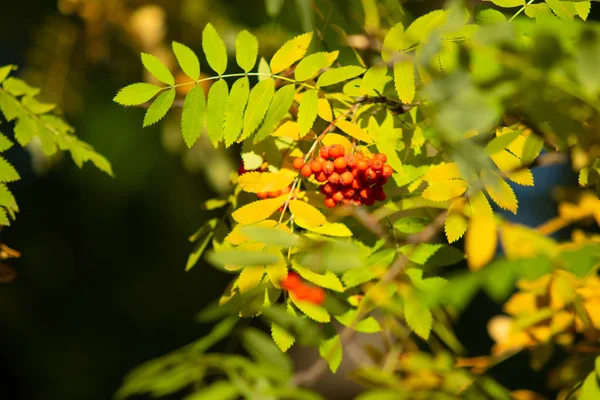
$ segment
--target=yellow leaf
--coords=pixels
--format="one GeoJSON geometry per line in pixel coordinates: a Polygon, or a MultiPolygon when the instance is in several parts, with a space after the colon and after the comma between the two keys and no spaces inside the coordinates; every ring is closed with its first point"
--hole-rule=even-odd
{"type": "Polygon", "coordinates": [[[503,180],[498,174],[492,172],[482,173],[482,177],[484,180],[484,187],[494,202],[499,206],[516,214],[518,207],[518,201],[510,185],[503,180]]]}
{"type": "MultiPolygon", "coordinates": [[[[514,171],[522,167],[521,160],[510,152],[503,150],[490,156],[493,161],[501,172],[505,173],[510,171],[514,171]]],[[[507,175],[508,179],[518,184],[526,186],[534,186],[534,181],[532,173],[529,169],[522,169],[516,172],[513,172],[507,175]]]]}
{"type": "MultiPolygon", "coordinates": [[[[225,237],[225,241],[226,241],[236,246],[249,241],[251,240],[246,235],[242,233],[241,228],[246,225],[236,225],[232,231],[225,237]]],[[[257,223],[255,226],[258,226],[272,228],[277,225],[277,221],[273,220],[265,220],[257,223]]]]}
{"type": "Polygon", "coordinates": [[[236,210],[232,215],[233,219],[237,222],[244,225],[251,224],[267,219],[278,209],[285,203],[288,197],[288,193],[276,198],[256,201],[246,205],[236,210]]]}
{"type": "Polygon", "coordinates": [[[274,191],[277,191],[289,186],[298,174],[296,172],[288,170],[282,170],[276,173],[266,172],[247,172],[238,178],[238,182],[244,191],[254,193],[274,191]]]}
{"type": "Polygon", "coordinates": [[[575,276],[569,272],[557,270],[550,283],[549,289],[550,299],[550,307],[555,310],[559,310],[564,308],[575,300],[576,297],[575,288],[578,282],[575,276]]]}
{"type": "Polygon", "coordinates": [[[333,117],[331,106],[326,98],[319,98],[318,101],[318,116],[324,120],[330,122],[332,121],[333,117]]]}
{"type": "Polygon", "coordinates": [[[452,243],[459,239],[463,236],[467,229],[468,225],[468,221],[463,214],[463,210],[465,205],[465,200],[461,198],[452,202],[448,210],[448,213],[445,222],[444,227],[447,238],[449,243],[452,243]]]}
{"type": "Polygon", "coordinates": [[[429,186],[423,191],[422,196],[425,199],[433,201],[445,201],[461,195],[465,192],[468,187],[468,183],[466,181],[459,179],[454,180],[449,180],[429,183],[429,186]]]}
{"type": "Polygon", "coordinates": [[[288,120],[282,124],[273,132],[271,136],[277,137],[288,138],[294,140],[299,140],[300,138],[299,134],[300,132],[297,122],[288,120]]]}
{"type": "Polygon", "coordinates": [[[264,266],[248,266],[243,269],[238,278],[235,284],[235,287],[239,288],[241,293],[245,293],[250,290],[257,286],[261,281],[265,270],[264,266]]]}
{"type": "Polygon", "coordinates": [[[394,66],[394,81],[396,90],[401,101],[406,104],[410,104],[413,100],[415,95],[415,80],[414,65],[411,59],[407,59],[396,63],[394,66]]]}
{"type": "MultiPolygon", "coordinates": [[[[520,159],[522,157],[527,135],[528,136],[531,132],[531,129],[527,129],[523,132],[507,146],[507,150],[508,150],[520,159]]],[[[496,128],[496,136],[502,136],[514,132],[514,129],[508,127],[496,128]]],[[[524,128],[522,126],[517,129],[524,128]]]]}
{"type": "Polygon", "coordinates": [[[280,288],[280,282],[286,278],[288,270],[285,261],[279,262],[281,263],[266,266],[266,270],[268,278],[275,287],[280,288]]]}
{"type": "Polygon", "coordinates": [[[318,322],[325,323],[330,322],[331,318],[325,308],[317,305],[310,302],[298,299],[293,292],[289,292],[289,296],[295,306],[303,313],[311,319],[318,322]]]}
{"type": "Polygon", "coordinates": [[[322,139],[321,143],[326,146],[330,146],[332,144],[338,144],[342,145],[345,149],[346,154],[350,154],[352,150],[352,145],[350,141],[345,137],[341,135],[334,133],[329,133],[322,139]]]}
{"type": "Polygon", "coordinates": [[[345,225],[341,223],[326,223],[322,225],[311,229],[309,229],[313,232],[318,233],[324,235],[339,237],[351,237],[352,233],[349,228],[345,225]]]}
{"type": "Polygon", "coordinates": [[[559,248],[555,241],[539,233],[534,230],[521,225],[504,223],[501,227],[501,232],[502,246],[508,259],[531,258],[537,255],[543,254],[550,257],[557,255],[559,248]]]}
{"type": "Polygon", "coordinates": [[[431,167],[433,168],[429,169],[422,179],[429,182],[448,180],[461,178],[459,167],[456,163],[444,163],[431,167]]]}
{"type": "Polygon", "coordinates": [[[294,222],[299,226],[306,229],[312,229],[322,225],[326,222],[325,216],[317,209],[313,206],[303,201],[299,200],[291,200],[289,204],[289,208],[294,217],[294,222]]]}
{"type": "Polygon", "coordinates": [[[493,211],[490,203],[485,195],[482,191],[479,191],[470,195],[468,199],[471,215],[476,216],[493,216],[493,211]]]}
{"type": "Polygon", "coordinates": [[[276,74],[288,68],[295,62],[304,57],[312,39],[313,33],[309,32],[295,37],[287,42],[275,53],[270,62],[271,73],[276,74]]]}
{"type": "Polygon", "coordinates": [[[366,131],[361,128],[357,125],[351,122],[345,120],[341,120],[337,122],[336,121],[335,125],[347,134],[356,139],[368,143],[373,143],[373,141],[366,131]]]}
{"type": "Polygon", "coordinates": [[[512,295],[508,301],[504,304],[503,308],[505,312],[511,315],[532,314],[537,311],[538,307],[537,302],[537,294],[530,292],[519,292],[512,295]]]}
{"type": "Polygon", "coordinates": [[[465,238],[465,251],[467,258],[467,262],[470,269],[475,271],[480,269],[492,260],[496,251],[497,243],[498,239],[496,222],[494,218],[489,216],[475,216],[470,220],[468,229],[465,238]]]}

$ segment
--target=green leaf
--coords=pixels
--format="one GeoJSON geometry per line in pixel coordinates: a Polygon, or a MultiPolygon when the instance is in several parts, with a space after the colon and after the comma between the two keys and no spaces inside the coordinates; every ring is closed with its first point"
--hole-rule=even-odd
{"type": "Polygon", "coordinates": [[[0,67],[0,83],[1,83],[7,78],[10,73],[14,68],[14,65],[9,64],[9,65],[4,66],[0,67]]]}
{"type": "Polygon", "coordinates": [[[511,8],[515,7],[524,6],[525,4],[525,0],[486,0],[491,2],[500,7],[507,8],[511,8]]]}
{"type": "Polygon", "coordinates": [[[249,81],[247,77],[244,77],[237,80],[232,86],[225,113],[224,130],[223,136],[226,147],[229,147],[240,135],[243,125],[243,116],[249,93],[249,81]]]}
{"type": "Polygon", "coordinates": [[[11,182],[16,181],[20,179],[19,175],[12,165],[6,161],[3,157],[0,157],[0,182],[11,182]]]}
{"type": "Polygon", "coordinates": [[[169,110],[173,103],[175,98],[176,92],[174,88],[171,88],[158,96],[150,106],[146,112],[143,123],[143,126],[146,127],[151,125],[157,122],[163,118],[169,110]]]}
{"type": "Polygon", "coordinates": [[[19,144],[23,147],[27,145],[38,131],[38,127],[35,121],[31,118],[27,116],[23,116],[17,120],[14,128],[15,138],[19,144]]]}
{"type": "Polygon", "coordinates": [[[260,81],[264,80],[271,79],[271,72],[270,67],[268,63],[263,56],[260,60],[259,62],[258,71],[259,74],[258,79],[260,81]]]}
{"type": "Polygon", "coordinates": [[[486,146],[484,150],[488,155],[492,155],[497,153],[505,149],[521,135],[522,131],[520,130],[516,130],[506,134],[499,136],[497,136],[489,142],[486,146]]]}
{"type": "Polygon", "coordinates": [[[19,212],[19,208],[13,194],[10,191],[5,184],[0,184],[0,205],[9,209],[15,212],[19,212]]]}
{"type": "Polygon", "coordinates": [[[305,81],[312,78],[322,69],[330,67],[337,58],[339,53],[337,50],[333,52],[320,52],[309,55],[299,62],[294,71],[294,76],[297,81],[305,81]]]}
{"type": "Polygon", "coordinates": [[[21,101],[23,106],[30,112],[33,114],[44,114],[49,112],[56,108],[56,104],[48,103],[42,103],[37,100],[31,96],[24,96],[21,101]]]}
{"type": "Polygon", "coordinates": [[[413,100],[415,95],[415,80],[414,65],[411,59],[399,61],[394,66],[394,80],[397,93],[401,101],[406,104],[410,104],[413,100]]]}
{"type": "Polygon", "coordinates": [[[580,400],[594,400],[600,398],[600,386],[597,375],[596,375],[595,371],[591,371],[588,375],[584,381],[578,398],[580,400]]]}
{"type": "Polygon", "coordinates": [[[201,85],[196,85],[187,93],[183,107],[181,125],[183,138],[188,148],[192,147],[200,136],[204,128],[206,109],[206,103],[204,90],[201,85]]]}
{"type": "Polygon", "coordinates": [[[179,65],[184,73],[194,81],[198,80],[200,76],[200,65],[199,60],[196,54],[188,47],[173,40],[172,44],[172,48],[177,60],[179,65]]]}
{"type": "Polygon", "coordinates": [[[308,133],[317,117],[318,109],[318,95],[316,90],[310,90],[305,92],[300,102],[298,113],[298,123],[300,131],[300,137],[304,136],[308,133]]]}
{"type": "Polygon", "coordinates": [[[401,50],[408,48],[413,42],[407,37],[405,33],[403,24],[400,21],[389,30],[384,39],[382,50],[382,59],[387,63],[393,60],[395,54],[401,50]]]}
{"type": "Polygon", "coordinates": [[[558,17],[564,20],[572,20],[577,13],[574,3],[558,0],[545,0],[546,3],[558,17]]]}
{"type": "Polygon", "coordinates": [[[407,398],[404,392],[401,392],[397,390],[387,389],[374,389],[369,391],[365,391],[355,398],[355,400],[402,400],[407,398]]]}
{"type": "Polygon", "coordinates": [[[358,245],[349,240],[326,240],[321,242],[317,242],[312,246],[305,248],[302,252],[298,254],[298,264],[310,269],[317,271],[321,271],[328,270],[338,275],[354,268],[359,269],[364,265],[366,255],[358,245]]]}
{"type": "Polygon", "coordinates": [[[278,16],[283,6],[284,2],[284,0],[265,0],[265,4],[267,15],[272,18],[278,16]]]}
{"type": "Polygon", "coordinates": [[[588,17],[591,10],[591,1],[579,1],[575,3],[575,8],[577,12],[577,14],[582,20],[586,21],[588,17]]]}
{"type": "Polygon", "coordinates": [[[355,322],[359,314],[358,310],[351,309],[341,315],[335,316],[336,319],[342,324],[347,327],[352,327],[352,329],[358,332],[367,333],[376,333],[381,331],[381,327],[378,321],[374,317],[370,316],[361,320],[357,323],[355,322]]]}
{"type": "Polygon", "coordinates": [[[307,301],[298,300],[294,293],[290,292],[289,296],[293,304],[304,314],[311,319],[318,322],[325,323],[329,322],[331,320],[330,316],[325,308],[307,301]]]}
{"type": "Polygon", "coordinates": [[[298,245],[299,238],[297,235],[287,232],[284,230],[277,228],[262,226],[249,225],[240,227],[240,232],[249,238],[255,241],[268,244],[269,245],[290,247],[298,245]]]}
{"type": "Polygon", "coordinates": [[[409,296],[404,299],[404,309],[406,322],[415,333],[425,340],[429,338],[433,320],[431,312],[427,305],[420,299],[416,296],[409,296]]]}
{"type": "Polygon", "coordinates": [[[330,369],[334,374],[341,364],[343,352],[342,348],[342,344],[339,335],[336,334],[332,337],[328,339],[323,341],[319,348],[319,352],[321,357],[327,361],[330,369]]]}
{"type": "Polygon", "coordinates": [[[250,92],[248,100],[248,106],[245,113],[242,136],[243,139],[250,137],[262,122],[266,114],[275,92],[273,79],[268,79],[260,81],[254,86],[250,92]]]}
{"type": "Polygon", "coordinates": [[[295,88],[293,84],[284,86],[277,91],[273,97],[268,109],[262,126],[257,133],[254,140],[254,144],[263,140],[273,132],[288,112],[294,100],[295,88]]]}
{"type": "Polygon", "coordinates": [[[360,75],[367,70],[363,67],[351,65],[332,69],[326,71],[321,75],[317,81],[317,86],[322,87],[336,84],[356,77],[360,75]]]}
{"type": "Polygon", "coordinates": [[[19,102],[14,98],[4,91],[0,91],[0,109],[4,115],[6,120],[9,122],[16,118],[20,114],[21,110],[21,106],[19,102]]]}
{"type": "Polygon", "coordinates": [[[405,255],[413,262],[422,265],[426,263],[428,259],[434,255],[437,251],[443,247],[443,244],[439,244],[423,243],[416,245],[405,245],[400,247],[400,251],[405,255]]]}
{"type": "Polygon", "coordinates": [[[423,271],[421,269],[413,268],[408,268],[406,272],[414,286],[418,289],[423,292],[427,295],[434,295],[440,292],[448,285],[448,281],[440,277],[422,278],[423,271]]]}
{"type": "Polygon", "coordinates": [[[326,271],[325,274],[320,274],[313,271],[307,268],[302,267],[296,263],[293,263],[292,267],[296,270],[301,277],[307,281],[321,287],[339,292],[343,292],[344,288],[338,277],[330,271],[326,271]]]}
{"type": "Polygon", "coordinates": [[[372,91],[374,95],[375,94],[374,90],[384,91],[378,89],[383,89],[389,78],[387,75],[388,68],[384,66],[377,66],[377,65],[369,68],[362,78],[360,86],[360,91],[361,95],[370,95],[372,91]]]}
{"type": "Polygon", "coordinates": [[[242,30],[238,35],[236,39],[236,59],[239,66],[246,72],[250,72],[255,65],[258,54],[258,41],[256,37],[246,30],[242,30]]]}
{"type": "Polygon", "coordinates": [[[153,55],[146,53],[142,53],[141,56],[142,63],[147,70],[158,80],[162,82],[171,86],[175,84],[174,78],[169,70],[158,58],[153,55]]]}
{"type": "Polygon", "coordinates": [[[228,381],[218,381],[213,383],[206,387],[201,388],[193,393],[185,397],[184,400],[204,400],[208,399],[213,400],[234,400],[239,398],[240,392],[236,385],[228,381]]]}
{"type": "Polygon", "coordinates": [[[255,328],[247,328],[243,334],[243,345],[250,355],[261,364],[277,369],[284,373],[287,377],[291,373],[292,369],[291,360],[284,354],[280,350],[267,335],[255,328]]]}
{"type": "Polygon", "coordinates": [[[40,89],[31,86],[24,81],[20,79],[12,77],[8,77],[8,78],[4,80],[2,84],[4,89],[13,96],[21,96],[23,95],[32,96],[39,95],[40,89]]]}
{"type": "Polygon", "coordinates": [[[422,231],[429,223],[429,219],[422,217],[404,217],[394,222],[393,226],[397,230],[402,233],[409,234],[417,233],[422,231]]]}
{"type": "Polygon", "coordinates": [[[594,96],[600,92],[600,77],[598,73],[598,67],[600,64],[600,39],[598,34],[595,29],[585,28],[582,33],[578,44],[576,48],[576,69],[578,77],[584,89],[594,96]]]}
{"type": "Polygon", "coordinates": [[[13,142],[9,139],[4,134],[0,133],[0,152],[3,152],[9,149],[13,146],[13,142]]]}
{"type": "Polygon", "coordinates": [[[231,249],[229,250],[213,251],[207,255],[208,260],[215,265],[220,266],[258,266],[275,264],[281,261],[281,256],[272,253],[246,250],[231,249]]]}
{"type": "Polygon", "coordinates": [[[281,351],[285,352],[293,345],[295,341],[295,337],[286,330],[276,323],[271,323],[271,334],[274,342],[281,351]]]}
{"type": "Polygon", "coordinates": [[[208,135],[212,143],[216,146],[222,138],[225,111],[228,103],[228,86],[226,80],[221,79],[211,85],[208,96],[207,105],[207,129],[208,135]]]}
{"type": "Polygon", "coordinates": [[[312,39],[313,33],[309,32],[295,37],[287,42],[279,49],[276,52],[273,56],[270,62],[270,67],[273,74],[276,74],[288,68],[294,63],[304,57],[312,39]]]}
{"type": "Polygon", "coordinates": [[[522,164],[526,165],[532,162],[539,154],[543,148],[544,142],[543,138],[537,135],[532,133],[525,138],[525,142],[523,146],[523,150],[521,156],[520,156],[522,164]]]}
{"type": "Polygon", "coordinates": [[[504,23],[507,21],[505,16],[500,11],[493,9],[484,9],[477,14],[476,18],[476,22],[482,25],[491,25],[500,23],[504,23]]]}
{"type": "Polygon", "coordinates": [[[552,12],[547,4],[543,3],[540,3],[536,4],[530,4],[525,7],[525,13],[528,17],[532,18],[536,18],[546,16],[552,16],[552,12]]]}
{"type": "Polygon", "coordinates": [[[205,27],[202,34],[202,47],[209,65],[217,74],[222,75],[225,71],[227,67],[227,53],[225,44],[215,29],[209,22],[205,27]]]}
{"type": "Polygon", "coordinates": [[[195,247],[188,257],[186,264],[185,271],[188,271],[195,266],[207,247],[214,235],[214,230],[218,223],[218,219],[215,218],[208,221],[191,237],[190,236],[190,241],[198,241],[195,247]]]}

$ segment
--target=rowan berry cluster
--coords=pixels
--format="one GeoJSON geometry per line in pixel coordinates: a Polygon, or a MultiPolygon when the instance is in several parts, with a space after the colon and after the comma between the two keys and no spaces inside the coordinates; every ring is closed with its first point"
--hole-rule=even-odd
{"type": "Polygon", "coordinates": [[[257,193],[257,197],[260,199],[275,198],[288,193],[291,191],[291,187],[288,186],[280,190],[274,191],[265,192],[261,192],[257,193]]]}
{"type": "Polygon", "coordinates": [[[282,288],[291,292],[300,300],[307,301],[320,306],[325,300],[325,292],[321,287],[306,285],[297,273],[289,272],[286,278],[281,283],[282,288]]]}
{"type": "Polygon", "coordinates": [[[372,205],[377,201],[383,201],[386,197],[383,186],[392,175],[393,171],[392,167],[386,163],[387,157],[382,153],[374,154],[371,158],[360,153],[346,155],[344,147],[337,144],[321,147],[319,156],[310,162],[305,163],[303,158],[296,158],[293,163],[294,168],[301,171],[302,175],[307,178],[314,175],[317,182],[324,183],[319,190],[326,196],[325,205],[331,209],[339,203],[346,203],[356,205],[372,205]]]}

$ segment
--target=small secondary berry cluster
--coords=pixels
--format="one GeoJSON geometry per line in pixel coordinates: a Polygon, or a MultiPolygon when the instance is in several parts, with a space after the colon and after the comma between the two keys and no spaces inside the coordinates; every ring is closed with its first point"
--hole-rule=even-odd
{"type": "Polygon", "coordinates": [[[320,155],[312,161],[305,163],[303,158],[296,158],[293,163],[294,168],[301,171],[302,175],[307,178],[313,175],[318,182],[324,183],[319,190],[326,196],[325,203],[327,207],[332,208],[341,202],[356,205],[372,205],[377,201],[383,201],[386,197],[383,186],[392,175],[393,171],[392,167],[386,163],[387,157],[382,153],[374,154],[372,158],[359,153],[345,155],[345,150],[343,146],[336,144],[325,146],[320,149],[320,155]]]}
{"type": "Polygon", "coordinates": [[[308,301],[314,304],[321,305],[325,300],[325,292],[321,287],[306,285],[298,274],[293,272],[289,272],[286,278],[281,283],[282,288],[291,292],[300,300],[308,301]]]}

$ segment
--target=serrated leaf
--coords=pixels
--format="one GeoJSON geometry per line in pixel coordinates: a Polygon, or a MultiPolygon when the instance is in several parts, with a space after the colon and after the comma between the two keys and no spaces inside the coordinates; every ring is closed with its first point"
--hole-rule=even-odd
{"type": "Polygon", "coordinates": [[[445,233],[449,243],[453,243],[462,237],[466,231],[468,226],[468,222],[462,213],[462,208],[465,206],[464,199],[457,199],[449,207],[444,226],[445,233]]]}
{"type": "Polygon", "coordinates": [[[237,36],[236,41],[236,60],[239,66],[246,72],[251,71],[255,65],[258,54],[258,41],[256,37],[246,30],[242,30],[237,36]]]}
{"type": "Polygon", "coordinates": [[[343,352],[342,348],[342,344],[339,335],[336,334],[331,338],[324,340],[321,344],[319,348],[319,352],[321,357],[326,360],[328,364],[331,371],[335,373],[341,364],[343,352]]]}
{"type": "Polygon", "coordinates": [[[500,7],[507,8],[511,8],[515,7],[524,6],[525,4],[525,0],[485,0],[491,2],[500,7]]]}
{"type": "Polygon", "coordinates": [[[494,216],[492,207],[482,190],[477,192],[469,195],[468,201],[470,209],[472,215],[481,215],[494,216]]]}
{"type": "Polygon", "coordinates": [[[247,102],[249,94],[249,81],[247,77],[239,78],[233,85],[228,100],[224,117],[224,132],[223,134],[225,146],[229,147],[233,142],[237,140],[241,133],[243,125],[243,115],[247,102]]]}
{"type": "Polygon", "coordinates": [[[6,208],[15,212],[18,212],[19,210],[16,200],[13,195],[10,191],[5,184],[0,184],[0,205],[6,208]]]}
{"type": "Polygon", "coordinates": [[[44,114],[49,112],[56,108],[56,104],[48,103],[42,103],[37,100],[31,96],[24,96],[21,101],[23,106],[29,111],[33,114],[44,114]]]}
{"type": "Polygon", "coordinates": [[[9,163],[2,157],[0,157],[0,182],[12,182],[16,181],[20,179],[20,177],[18,173],[13,166],[9,163]]]}
{"type": "Polygon", "coordinates": [[[430,182],[427,188],[423,191],[422,196],[425,199],[438,202],[441,201],[446,201],[461,195],[467,190],[468,186],[467,182],[461,179],[453,179],[455,180],[438,181],[430,182]]]}
{"type": "Polygon", "coordinates": [[[344,288],[341,282],[337,276],[330,271],[326,271],[325,274],[320,274],[313,271],[307,268],[302,267],[294,263],[293,267],[303,279],[316,285],[321,287],[339,292],[343,292],[344,288]]]}
{"type": "Polygon", "coordinates": [[[12,77],[8,77],[3,81],[2,86],[7,92],[13,96],[35,96],[40,93],[40,88],[33,87],[28,84],[23,80],[18,78],[12,77]]]}
{"type": "Polygon", "coordinates": [[[385,36],[382,48],[382,59],[387,63],[391,61],[397,52],[410,46],[412,42],[405,34],[404,26],[400,21],[391,28],[385,36]]]}
{"type": "Polygon", "coordinates": [[[8,65],[7,65],[0,67],[0,83],[2,83],[8,76],[13,69],[15,67],[11,64],[10,64],[8,65]]]}
{"type": "Polygon", "coordinates": [[[408,268],[406,272],[415,288],[416,288],[428,296],[437,294],[444,290],[449,283],[445,278],[437,277],[423,278],[423,270],[416,268],[408,268]]]}
{"type": "Polygon", "coordinates": [[[261,266],[275,264],[281,261],[281,255],[263,251],[257,251],[234,249],[229,249],[227,250],[223,250],[210,252],[207,256],[208,260],[212,263],[219,266],[235,266],[239,267],[254,266],[261,266]]]}
{"type": "Polygon", "coordinates": [[[296,177],[296,173],[286,170],[274,173],[268,172],[248,172],[238,178],[238,182],[244,191],[255,193],[274,191],[280,190],[290,185],[296,177]]]}
{"type": "MultiPolygon", "coordinates": [[[[265,268],[262,266],[245,266],[242,270],[236,281],[235,285],[239,290],[241,294],[246,293],[260,284],[265,272],[265,268]]],[[[269,254],[267,253],[260,253],[263,254],[269,254]]]]}
{"type": "Polygon", "coordinates": [[[240,226],[240,233],[252,240],[274,246],[284,246],[289,247],[298,245],[299,237],[296,235],[281,229],[273,227],[250,225],[240,226]]]}
{"type": "Polygon", "coordinates": [[[420,299],[416,296],[407,296],[404,300],[404,308],[405,318],[408,325],[416,334],[425,340],[428,340],[432,325],[433,320],[431,312],[428,306],[420,299]]]}
{"type": "Polygon", "coordinates": [[[293,214],[294,218],[294,222],[299,226],[306,229],[310,229],[315,228],[322,225],[326,222],[326,218],[320,211],[310,204],[300,200],[291,200],[289,203],[289,211],[293,214]]]}
{"type": "Polygon", "coordinates": [[[393,227],[397,230],[402,233],[408,234],[412,234],[420,232],[428,225],[429,219],[422,217],[405,217],[399,219],[393,223],[393,227]]]}
{"type": "Polygon", "coordinates": [[[208,135],[211,141],[215,146],[222,140],[222,136],[225,112],[228,101],[228,86],[226,80],[221,79],[211,85],[208,96],[207,105],[207,119],[206,124],[208,135]]]}
{"type": "Polygon", "coordinates": [[[507,173],[506,177],[510,180],[518,184],[526,186],[534,186],[534,180],[532,172],[526,168],[522,168],[522,164],[521,160],[508,151],[504,150],[491,155],[491,158],[501,172],[507,173]],[[514,172],[508,173],[511,171],[516,171],[514,172]]]}
{"type": "Polygon", "coordinates": [[[338,237],[352,237],[352,231],[345,225],[341,223],[325,223],[325,224],[310,229],[310,231],[323,235],[338,237]]]}
{"type": "Polygon", "coordinates": [[[155,56],[151,54],[145,53],[141,53],[141,60],[143,65],[146,69],[149,72],[158,80],[162,82],[171,86],[175,84],[174,78],[172,74],[166,66],[155,56]]]}
{"type": "MultiPolygon", "coordinates": [[[[288,269],[285,261],[283,259],[280,263],[268,265],[266,267],[267,276],[271,282],[276,288],[280,288],[280,284],[286,277],[288,273],[288,269]]],[[[288,233],[287,231],[283,233],[288,233]]]]}
{"type": "Polygon", "coordinates": [[[556,15],[560,18],[564,20],[572,20],[577,13],[574,3],[565,1],[557,0],[545,0],[546,3],[556,15]]]}
{"type": "Polygon", "coordinates": [[[396,91],[401,101],[406,104],[410,104],[413,100],[415,95],[415,80],[414,65],[411,59],[399,61],[395,64],[393,69],[394,73],[394,80],[396,91]]]}
{"type": "Polygon", "coordinates": [[[270,79],[272,79],[271,75],[272,75],[269,64],[268,63],[263,56],[262,58],[261,56],[258,67],[258,74],[259,72],[258,79],[260,81],[270,79]]]}
{"type": "Polygon", "coordinates": [[[328,86],[343,82],[356,77],[360,75],[367,70],[363,67],[351,65],[332,69],[326,71],[318,78],[317,83],[317,87],[321,87],[328,86]]]}
{"type": "Polygon", "coordinates": [[[415,20],[411,24],[406,30],[406,35],[408,42],[411,45],[417,42],[426,42],[432,31],[439,28],[447,21],[449,14],[449,10],[435,10],[420,17],[415,20]]]}
{"type": "Polygon", "coordinates": [[[374,318],[372,316],[362,319],[358,322],[356,322],[357,317],[360,315],[358,311],[351,309],[343,314],[336,316],[335,315],[335,319],[345,326],[350,327],[355,331],[365,333],[376,333],[381,331],[381,327],[378,321],[374,318]]]}
{"type": "Polygon", "coordinates": [[[284,195],[276,198],[257,201],[246,205],[238,209],[232,213],[232,218],[237,222],[241,224],[252,224],[267,219],[278,209],[284,204],[288,196],[284,195]]]}
{"type": "Polygon", "coordinates": [[[316,90],[310,90],[305,92],[301,99],[298,111],[298,125],[300,130],[299,134],[301,138],[302,137],[307,134],[312,127],[317,116],[318,112],[318,95],[316,90]]]}
{"type": "Polygon", "coordinates": [[[225,71],[227,67],[227,53],[225,44],[215,29],[209,22],[205,27],[202,34],[202,47],[206,57],[207,61],[212,69],[219,75],[222,75],[225,71]]]}
{"type": "Polygon", "coordinates": [[[577,12],[577,14],[582,20],[586,21],[588,17],[591,10],[591,1],[580,1],[575,3],[575,8],[577,12]]]}
{"type": "Polygon", "coordinates": [[[16,118],[20,114],[21,110],[21,106],[19,102],[14,98],[5,92],[0,90],[0,109],[4,115],[5,119],[9,122],[16,118]]]}
{"type": "Polygon", "coordinates": [[[360,87],[360,95],[367,95],[376,94],[375,90],[379,90],[383,88],[387,82],[389,78],[387,75],[388,68],[385,66],[376,65],[369,68],[364,75],[361,80],[360,87]]]}
{"type": "Polygon", "coordinates": [[[333,117],[331,106],[326,98],[319,98],[318,101],[318,116],[324,120],[330,122],[332,121],[333,117]]]}
{"type": "Polygon", "coordinates": [[[204,128],[205,117],[206,113],[206,104],[205,95],[203,87],[199,85],[195,85],[186,96],[184,103],[182,114],[181,126],[183,138],[188,148],[191,148],[199,138],[204,128]]]}
{"type": "Polygon", "coordinates": [[[186,264],[185,271],[188,271],[195,266],[202,255],[206,249],[208,245],[212,239],[214,234],[214,230],[218,223],[218,219],[211,219],[200,228],[190,239],[194,241],[198,240],[198,242],[193,250],[188,257],[186,264]]]}
{"type": "Polygon", "coordinates": [[[354,123],[344,120],[339,120],[334,124],[344,132],[350,136],[356,139],[370,144],[374,142],[367,132],[354,123]]]}
{"type": "Polygon", "coordinates": [[[18,143],[23,147],[27,145],[32,139],[38,131],[38,126],[34,120],[28,116],[21,116],[17,121],[14,128],[15,138],[18,143]]]}
{"type": "Polygon", "coordinates": [[[276,74],[288,68],[294,63],[304,57],[312,39],[313,33],[309,32],[295,37],[287,42],[279,49],[275,53],[270,62],[271,73],[276,74]]]}
{"type": "Polygon", "coordinates": [[[272,133],[287,114],[294,100],[295,86],[293,85],[287,85],[281,88],[275,93],[267,111],[262,127],[258,131],[254,139],[254,143],[260,142],[272,133]]]}
{"type": "Polygon", "coordinates": [[[295,306],[304,314],[311,319],[318,322],[325,323],[330,322],[331,318],[329,314],[325,308],[307,301],[299,300],[293,292],[289,292],[289,296],[295,306]]]}
{"type": "Polygon", "coordinates": [[[488,264],[493,258],[495,254],[498,240],[498,236],[496,224],[494,217],[485,215],[482,216],[476,215],[471,218],[465,238],[465,251],[467,258],[467,264],[471,270],[476,271],[488,264]]]}
{"type": "Polygon", "coordinates": [[[194,81],[198,80],[200,76],[200,65],[199,60],[196,54],[188,47],[173,40],[172,44],[172,48],[177,60],[179,65],[184,73],[194,81]]]}
{"type": "Polygon", "coordinates": [[[489,155],[492,155],[499,152],[504,150],[521,135],[522,131],[520,130],[516,130],[506,133],[500,136],[497,136],[488,143],[485,148],[485,152],[489,155]]]}
{"type": "Polygon", "coordinates": [[[477,22],[482,25],[489,25],[501,23],[505,23],[507,21],[505,16],[500,11],[493,9],[484,9],[479,12],[476,17],[477,22]]]}
{"type": "Polygon", "coordinates": [[[208,399],[215,400],[234,400],[238,398],[240,394],[240,389],[234,384],[228,381],[220,380],[200,388],[187,396],[182,400],[204,400],[208,399]]]}
{"type": "Polygon", "coordinates": [[[457,163],[443,163],[432,167],[424,174],[422,178],[424,181],[431,182],[443,181],[448,180],[461,178],[460,168],[457,163]]]}
{"type": "Polygon", "coordinates": [[[482,174],[482,178],[489,175],[488,179],[484,178],[484,187],[491,198],[496,204],[502,208],[510,211],[515,214],[516,214],[518,207],[518,201],[510,185],[506,182],[498,175],[494,173],[482,174]]]}
{"type": "Polygon", "coordinates": [[[328,53],[326,52],[320,52],[309,55],[299,62],[294,71],[296,81],[304,81],[313,78],[321,69],[330,67],[337,58],[339,53],[338,51],[328,53]]]}
{"type": "Polygon", "coordinates": [[[274,342],[281,351],[285,352],[294,344],[295,340],[294,336],[286,331],[285,329],[278,325],[272,322],[271,327],[271,334],[274,342]]]}
{"type": "Polygon", "coordinates": [[[4,134],[0,133],[0,152],[3,152],[9,149],[13,146],[13,142],[9,139],[4,134]]]}
{"type": "Polygon", "coordinates": [[[259,82],[254,86],[250,92],[248,100],[248,106],[245,113],[242,137],[244,139],[250,137],[259,126],[264,119],[275,92],[273,79],[268,78],[259,82]]]}
{"type": "Polygon", "coordinates": [[[545,16],[552,15],[550,8],[547,4],[543,3],[540,3],[536,4],[532,4],[526,5],[525,9],[525,13],[528,17],[533,18],[537,18],[541,16],[545,16]]]}
{"type": "Polygon", "coordinates": [[[442,244],[422,243],[417,245],[405,245],[401,246],[399,250],[413,262],[422,265],[426,264],[429,259],[439,250],[444,246],[442,244]]]}
{"type": "Polygon", "coordinates": [[[159,121],[164,117],[171,107],[174,101],[176,93],[175,89],[171,88],[158,96],[150,106],[146,112],[144,117],[143,126],[146,127],[151,125],[159,121]]]}

